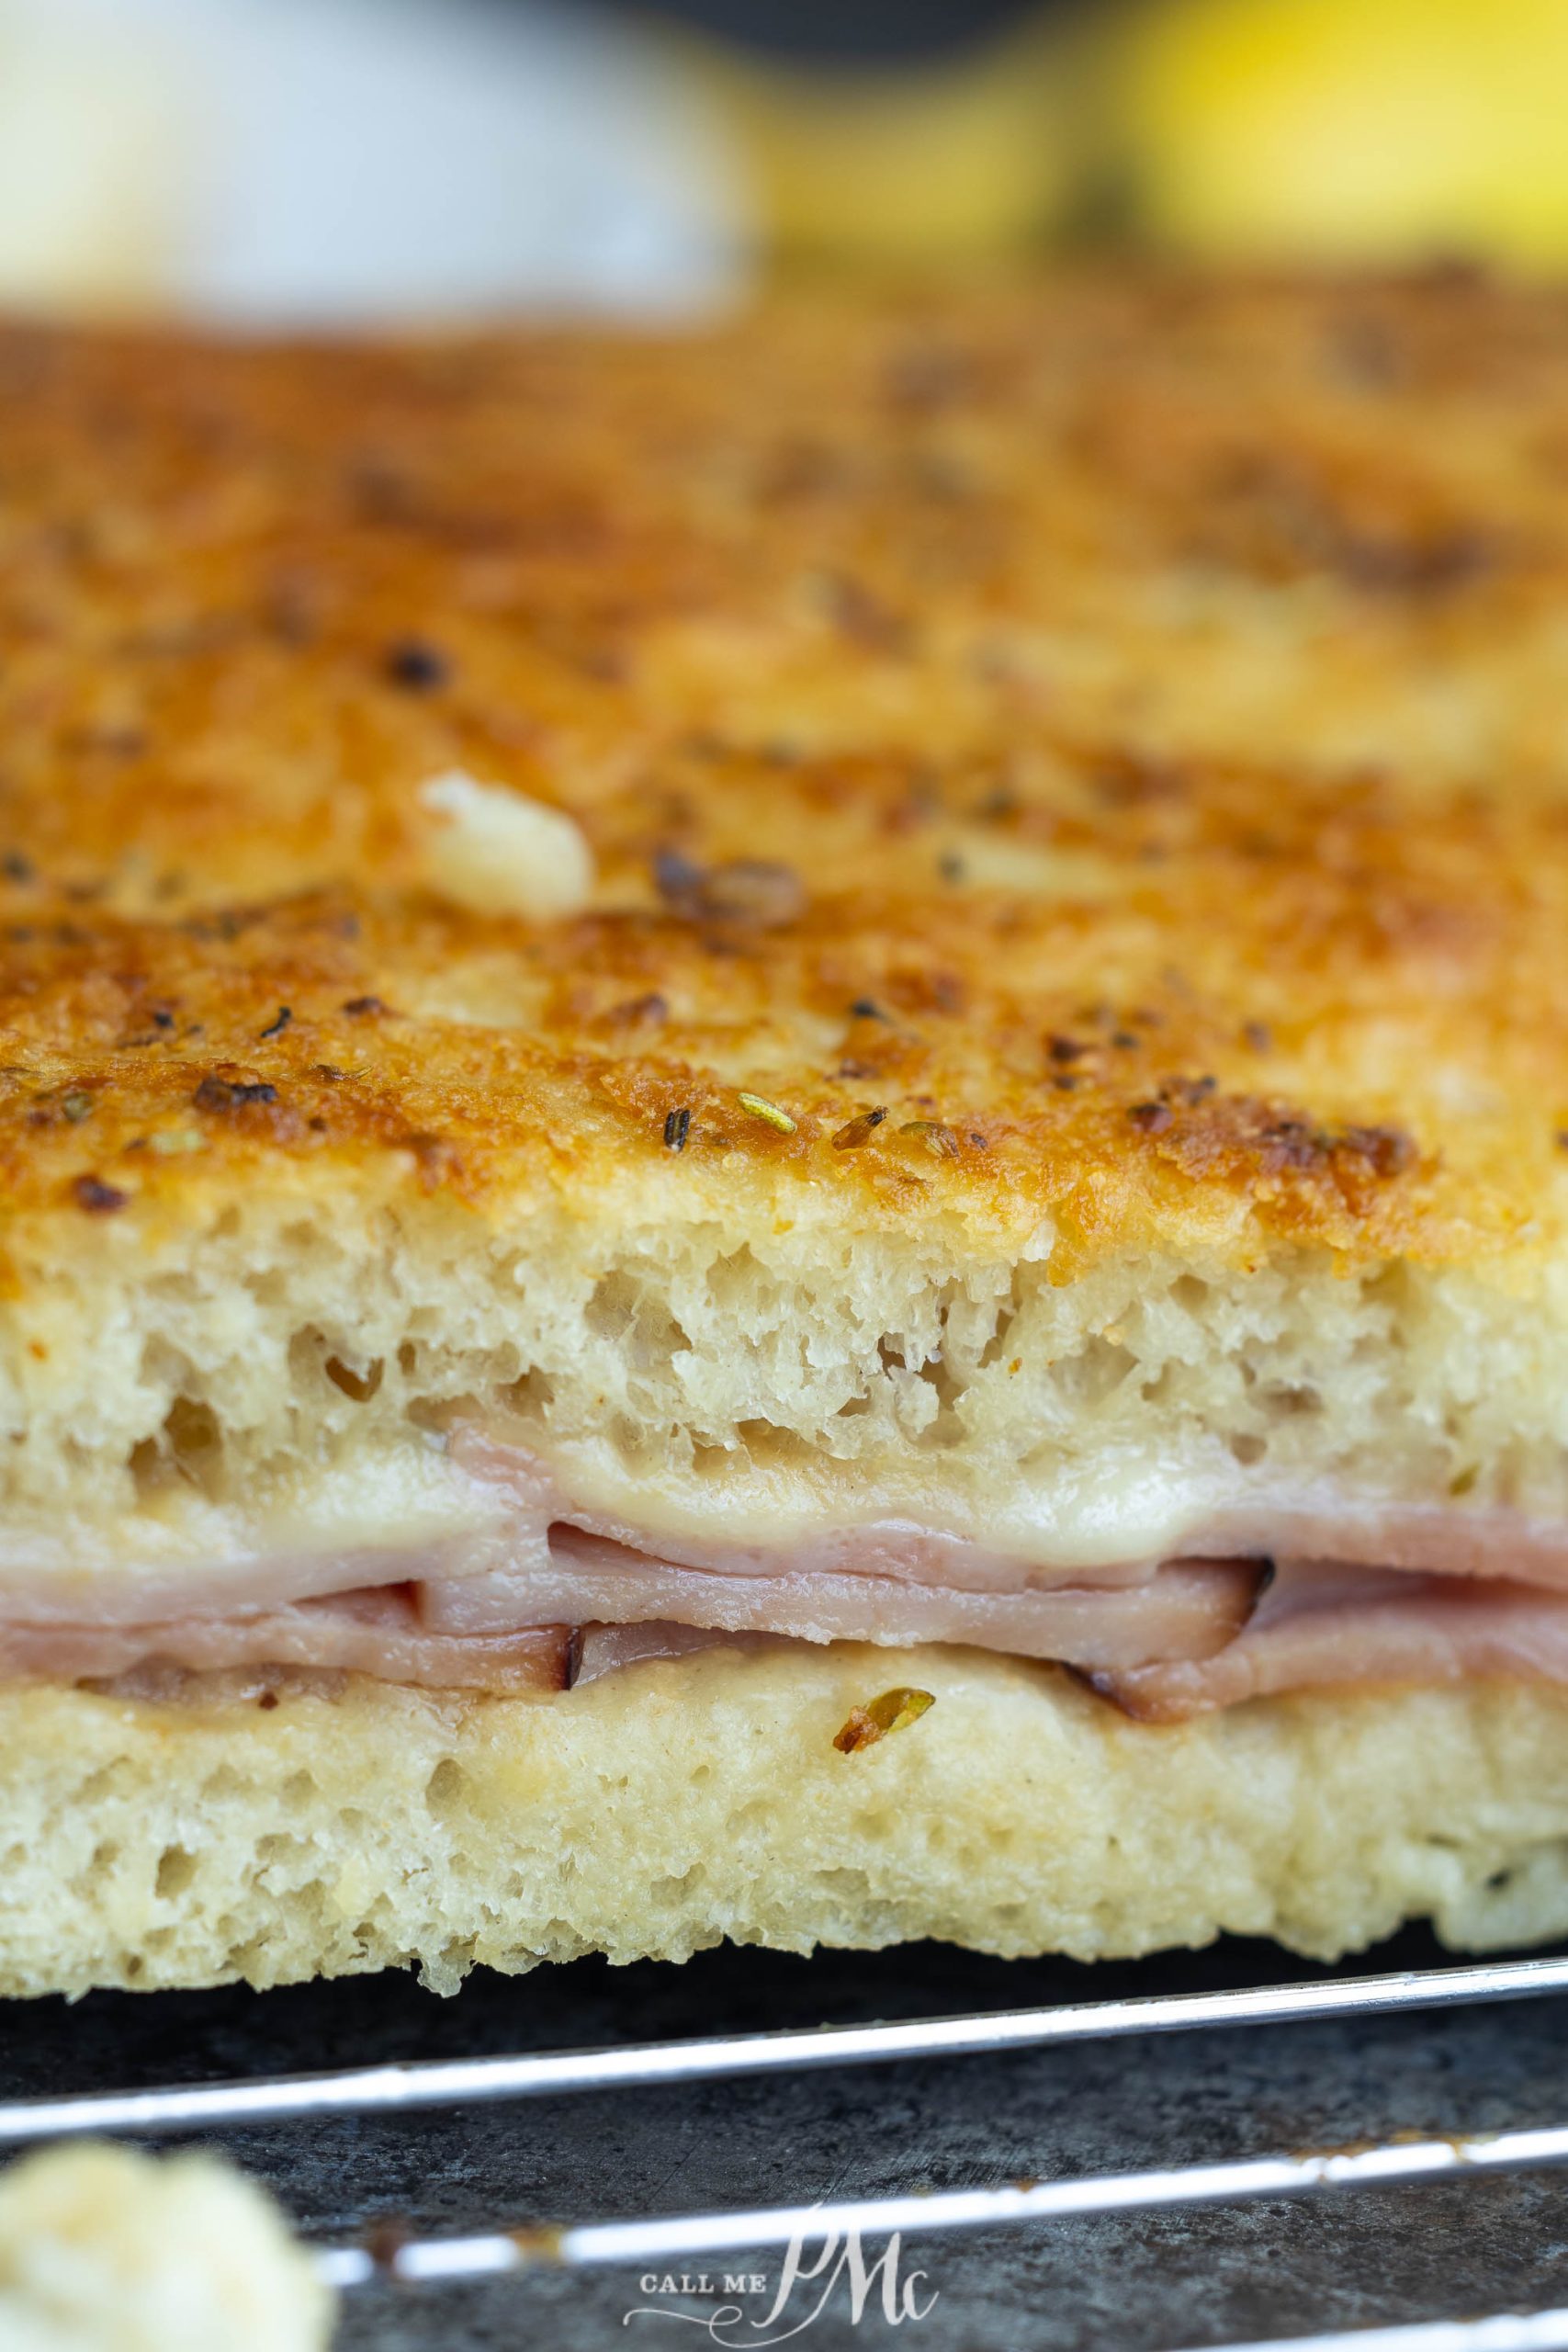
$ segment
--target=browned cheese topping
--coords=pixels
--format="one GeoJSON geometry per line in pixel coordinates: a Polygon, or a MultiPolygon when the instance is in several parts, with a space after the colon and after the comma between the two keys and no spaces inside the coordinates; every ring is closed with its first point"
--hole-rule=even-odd
{"type": "Polygon", "coordinates": [[[1055,1214],[1064,1277],[1105,1248],[1247,1204],[1253,1230],[1363,1255],[1452,1256],[1551,1242],[1568,1193],[1568,735],[1562,653],[1568,594],[1568,302],[1473,283],[1211,287],[1179,279],[1051,283],[859,307],[787,303],[711,333],[646,338],[536,334],[377,346],[230,345],[10,328],[0,349],[0,1183],[9,1212],[128,1224],[288,1166],[341,1185],[391,1155],[412,1193],[513,1204],[647,1165],[649,1182],[837,1196],[857,1219],[903,1225],[937,1203],[1005,1233],[1055,1214]],[[1371,380],[1353,356],[1374,331],[1388,361],[1371,380]]]}

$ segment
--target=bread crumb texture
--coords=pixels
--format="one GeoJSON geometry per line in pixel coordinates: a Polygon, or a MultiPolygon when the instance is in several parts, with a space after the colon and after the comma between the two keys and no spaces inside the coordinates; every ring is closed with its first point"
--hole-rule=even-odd
{"type": "Polygon", "coordinates": [[[765,1526],[905,1509],[980,1540],[1042,1522],[1117,1523],[1138,1505],[1157,1549],[1164,1497],[1210,1493],[1243,1501],[1334,1479],[1349,1491],[1568,1513],[1568,1321],[1554,1281],[1523,1298],[1466,1269],[1341,1269],[1327,1251],[1292,1250],[1239,1272],[1221,1249],[1125,1256],[1059,1283],[1050,1250],[1016,1263],[938,1213],[908,1237],[760,1224],[739,1216],[613,1223],[602,1195],[498,1232],[449,1202],[336,1201],[312,1187],[299,1199],[238,1198],[200,1227],[88,1222],[70,1258],[39,1259],[26,1298],[0,1318],[0,1510],[17,1556],[202,1561],[240,1553],[263,1521],[306,1531],[415,1521],[451,1508],[447,1466],[432,1436],[454,1415],[490,1418],[550,1458],[579,1462],[632,1519],[648,1498],[765,1526]]]}
{"type": "Polygon", "coordinates": [[[158,2158],[108,2143],[59,2145],[16,2164],[0,2176],[0,2344],[6,2352],[327,2352],[335,2302],[267,2195],[228,2164],[197,2152],[158,2158]]]}
{"type": "Polygon", "coordinates": [[[1318,1958],[1360,1948],[1417,1917],[1457,1947],[1505,1946],[1568,1931],[1568,1696],[1505,1685],[1280,1698],[1167,1729],[1129,1724],[1057,1670],[935,1647],[901,1653],[847,1646],[784,1656],[719,1650],[638,1667],[547,1701],[460,1701],[355,1681],[337,1696],[284,1695],[272,1709],[152,1705],[41,1685],[0,1692],[0,1773],[8,1840],[0,1862],[0,1993],[292,1980],[414,1962],[445,1992],[478,1962],[508,1972],[588,1952],[679,1959],[726,1939],[795,1951],[931,1937],[1003,1954],[1125,1955],[1237,1933],[1271,1936],[1318,1958]],[[901,1679],[932,1692],[931,1709],[892,1736],[847,1756],[833,1742],[851,1712],[901,1679]]]}

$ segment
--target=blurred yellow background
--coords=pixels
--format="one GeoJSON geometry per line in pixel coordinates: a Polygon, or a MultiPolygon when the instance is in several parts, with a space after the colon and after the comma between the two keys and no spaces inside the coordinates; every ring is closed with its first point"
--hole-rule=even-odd
{"type": "Polygon", "coordinates": [[[1207,257],[1401,263],[1459,254],[1533,269],[1568,265],[1568,0],[1135,0],[1043,17],[956,62],[902,74],[809,76],[725,64],[718,79],[739,101],[774,245],[784,250],[908,257],[1100,233],[1207,257]]]}
{"type": "Polygon", "coordinates": [[[1189,251],[1400,261],[1446,252],[1550,269],[1568,260],[1568,6],[1563,0],[1169,0],[1128,19],[1116,43],[1109,132],[1128,170],[1133,215],[1146,233],[1189,251]]]}
{"type": "Polygon", "coordinates": [[[1530,272],[1568,267],[1568,0],[1082,0],[1014,10],[981,36],[891,55],[827,57],[696,29],[687,16],[487,0],[0,0],[0,300],[52,310],[175,309],[244,317],[457,312],[499,305],[679,307],[723,299],[773,266],[919,266],[1117,243],[1224,259],[1390,263],[1466,256],[1530,272]]]}

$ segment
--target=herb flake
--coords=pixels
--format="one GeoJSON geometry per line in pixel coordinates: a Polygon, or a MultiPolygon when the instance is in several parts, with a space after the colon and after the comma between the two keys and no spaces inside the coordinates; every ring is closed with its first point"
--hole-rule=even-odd
{"type": "Polygon", "coordinates": [[[863,1112],[852,1118],[831,1136],[830,1141],[834,1150],[844,1151],[857,1149],[869,1141],[875,1129],[886,1121],[888,1114],[886,1106],[876,1106],[863,1112]]]}
{"type": "Polygon", "coordinates": [[[776,1103],[753,1092],[742,1091],[736,1097],[739,1106],[750,1115],[765,1123],[783,1134],[795,1133],[797,1125],[794,1117],[776,1103]]]}
{"type": "Polygon", "coordinates": [[[862,1706],[855,1706],[833,1740],[834,1748],[844,1755],[852,1754],[918,1721],[935,1702],[934,1693],[917,1688],[897,1685],[862,1706]]]}

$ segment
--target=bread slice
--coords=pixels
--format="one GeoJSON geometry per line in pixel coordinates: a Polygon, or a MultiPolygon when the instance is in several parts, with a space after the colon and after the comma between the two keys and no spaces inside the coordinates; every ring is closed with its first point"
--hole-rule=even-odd
{"type": "Polygon", "coordinates": [[[0,1766],[10,1817],[38,1822],[0,1870],[0,1984],[260,1981],[419,1956],[433,1975],[584,1949],[678,1952],[725,1933],[801,1945],[932,1932],[1000,1950],[1134,1951],[1246,1926],[1326,1952],[1421,1913],[1463,1941],[1558,1930],[1568,1915],[1568,755],[1560,690],[1568,526],[1568,309],[1454,276],[1386,286],[1095,279],[852,303],[824,295],[673,338],[547,334],[292,346],[7,329],[0,622],[0,1766]],[[582,1627],[626,1622],[749,1645],[599,1670],[582,1627]],[[832,1746],[855,1707],[908,1686],[938,1701],[861,1753],[832,1746]]]}
{"type": "Polygon", "coordinates": [[[1486,1950],[1562,1936],[1568,1928],[1568,1742],[1562,1693],[1526,1684],[1297,1692],[1161,1726],[1132,1722],[1058,1670],[964,1648],[895,1652],[846,1643],[774,1657],[720,1648],[629,1668],[541,1702],[412,1690],[363,1677],[328,1694],[284,1686],[276,1705],[132,1702],[53,1684],[16,1685],[0,1699],[0,1759],[9,1819],[3,1993],[186,1986],[243,1978],[257,1986],[417,1962],[425,1984],[451,1994],[475,1963],[511,1973],[589,1953],[680,1960],[726,1939],[801,1951],[931,1937],[1010,1956],[1056,1951],[1087,1959],[1205,1943],[1221,1932],[1272,1937],[1322,1960],[1375,1942],[1408,1917],[1429,1917],[1448,1943],[1486,1950]],[[918,1722],[854,1753],[834,1745],[853,1713],[890,1686],[915,1682],[936,1701],[918,1722]]]}

